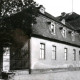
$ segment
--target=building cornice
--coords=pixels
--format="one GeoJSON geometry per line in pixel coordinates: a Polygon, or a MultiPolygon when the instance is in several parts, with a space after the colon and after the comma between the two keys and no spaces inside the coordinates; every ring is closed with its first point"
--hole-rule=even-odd
{"type": "Polygon", "coordinates": [[[46,40],[50,41],[54,41],[55,42],[64,44],[76,47],[80,48],[80,45],[78,44],[76,44],[70,43],[66,41],[62,41],[57,39],[54,39],[46,37],[40,35],[34,34],[32,34],[31,37],[34,37],[46,40]]]}

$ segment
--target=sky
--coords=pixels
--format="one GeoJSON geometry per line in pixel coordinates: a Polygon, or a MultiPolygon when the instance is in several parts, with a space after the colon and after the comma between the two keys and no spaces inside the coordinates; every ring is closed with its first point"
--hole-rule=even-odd
{"type": "Polygon", "coordinates": [[[70,13],[73,12],[77,12],[75,13],[80,14],[80,0],[33,0],[35,1],[39,4],[44,6],[45,7],[45,11],[53,15],[53,16],[57,16],[61,15],[62,12],[70,13]],[[73,2],[73,6],[72,8],[72,4],[73,2]]]}

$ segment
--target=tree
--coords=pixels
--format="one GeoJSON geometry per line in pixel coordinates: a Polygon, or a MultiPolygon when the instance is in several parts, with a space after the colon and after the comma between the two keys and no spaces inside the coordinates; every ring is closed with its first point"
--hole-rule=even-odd
{"type": "Polygon", "coordinates": [[[26,26],[31,27],[32,22],[33,23],[36,23],[36,16],[38,16],[38,10],[36,6],[37,5],[36,2],[35,2],[32,0],[1,0],[0,3],[1,3],[0,7],[1,15],[0,16],[2,17],[0,21],[1,26],[7,28],[7,29],[12,28],[18,28],[18,27],[25,30],[26,26]]]}
{"type": "Polygon", "coordinates": [[[35,7],[36,6],[36,2],[35,2],[32,0],[2,0],[0,1],[1,5],[0,3],[1,11],[1,15],[4,16],[11,16],[9,15],[14,14],[23,10],[24,9],[30,8],[31,7],[35,7]]]}

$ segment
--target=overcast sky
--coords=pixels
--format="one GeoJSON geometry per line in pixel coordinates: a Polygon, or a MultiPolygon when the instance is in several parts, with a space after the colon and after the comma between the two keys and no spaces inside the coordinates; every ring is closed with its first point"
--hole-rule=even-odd
{"type": "MultiPolygon", "coordinates": [[[[40,4],[44,6],[46,9],[46,11],[54,16],[58,16],[62,13],[60,12],[64,12],[68,13],[72,12],[72,0],[33,0],[40,4]]],[[[80,0],[73,0],[73,12],[75,12],[79,14],[80,14],[80,0]]]]}

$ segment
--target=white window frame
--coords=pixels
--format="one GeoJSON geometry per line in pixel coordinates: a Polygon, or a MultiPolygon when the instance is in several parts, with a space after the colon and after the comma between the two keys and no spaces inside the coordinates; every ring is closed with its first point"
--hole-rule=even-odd
{"type": "Polygon", "coordinates": [[[66,28],[63,28],[62,31],[62,35],[65,39],[66,37],[66,28]]]}
{"type": "Polygon", "coordinates": [[[62,35],[65,39],[66,37],[66,28],[63,28],[62,31],[62,35]]]}
{"type": "Polygon", "coordinates": [[[45,59],[45,44],[44,43],[40,43],[40,59],[45,59]]]}
{"type": "Polygon", "coordinates": [[[51,22],[50,26],[50,30],[51,34],[54,34],[55,36],[55,23],[53,22],[51,22]]]}
{"type": "Polygon", "coordinates": [[[45,8],[43,6],[40,8],[40,12],[44,14],[45,12],[45,8]]]}
{"type": "Polygon", "coordinates": [[[55,60],[56,60],[56,46],[53,45],[52,48],[52,59],[55,60]]]}
{"type": "Polygon", "coordinates": [[[65,60],[69,59],[68,58],[68,49],[66,48],[64,48],[65,60]]]}
{"type": "Polygon", "coordinates": [[[79,62],[80,60],[80,49],[79,51],[79,62]]]}
{"type": "Polygon", "coordinates": [[[75,41],[75,35],[74,30],[71,34],[72,41],[75,41]]]}

